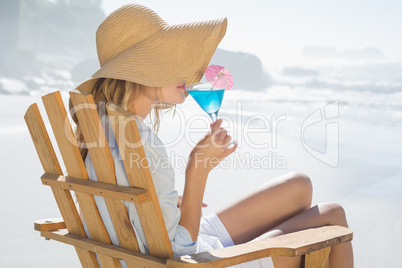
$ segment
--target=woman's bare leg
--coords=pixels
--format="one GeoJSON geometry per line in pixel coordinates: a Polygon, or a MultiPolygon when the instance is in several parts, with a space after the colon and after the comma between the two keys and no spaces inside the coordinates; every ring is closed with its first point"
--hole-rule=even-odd
{"type": "MultiPolygon", "coordinates": [[[[236,245],[247,242],[265,233],[269,236],[273,236],[303,229],[330,224],[347,225],[343,210],[339,205],[333,204],[325,204],[311,208],[312,185],[309,179],[306,175],[299,173],[289,173],[274,179],[265,185],[262,189],[220,212],[217,214],[228,231],[236,245]]],[[[351,244],[347,243],[333,248],[330,255],[330,263],[331,267],[353,267],[353,256],[351,244]],[[346,263],[345,265],[340,262],[346,263]]],[[[294,258],[274,258],[276,267],[299,267],[301,264],[301,257],[294,258]]]]}
{"type": "Polygon", "coordinates": [[[247,242],[267,232],[282,223],[311,207],[312,191],[312,187],[310,179],[305,175],[301,173],[291,172],[278,177],[268,182],[258,191],[222,211],[217,213],[218,216],[228,231],[234,243],[239,244],[247,242]]]}
{"type": "MultiPolygon", "coordinates": [[[[293,232],[309,228],[328,225],[336,225],[348,227],[344,210],[341,206],[335,203],[323,203],[309,209],[281,224],[274,228],[262,237],[270,237],[293,232]]],[[[332,247],[329,258],[330,263],[329,267],[335,267],[349,268],[353,267],[353,252],[351,242],[349,242],[332,247]]],[[[295,260],[295,258],[281,257],[273,257],[273,261],[276,267],[299,267],[300,261],[295,260]]]]}

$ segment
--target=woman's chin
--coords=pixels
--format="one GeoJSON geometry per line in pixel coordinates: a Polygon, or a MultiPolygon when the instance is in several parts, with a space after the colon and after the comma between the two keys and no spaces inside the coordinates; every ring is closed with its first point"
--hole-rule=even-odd
{"type": "Polygon", "coordinates": [[[176,100],[174,104],[180,104],[184,103],[184,102],[186,98],[183,93],[183,96],[182,96],[176,100]]]}
{"type": "Polygon", "coordinates": [[[184,103],[185,99],[185,97],[184,97],[181,99],[173,100],[169,101],[165,101],[165,103],[171,105],[175,105],[184,103]]]}
{"type": "Polygon", "coordinates": [[[184,97],[181,101],[180,103],[176,103],[179,104],[183,104],[186,98],[184,97]]]}

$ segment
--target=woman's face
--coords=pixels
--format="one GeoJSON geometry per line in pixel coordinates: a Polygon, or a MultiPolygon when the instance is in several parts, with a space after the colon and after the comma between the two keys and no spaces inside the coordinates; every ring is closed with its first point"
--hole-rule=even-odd
{"type": "MultiPolygon", "coordinates": [[[[127,109],[131,112],[141,116],[145,118],[151,110],[154,105],[160,103],[157,92],[160,88],[145,86],[143,93],[137,98],[135,98],[134,90],[130,95],[128,101],[127,109]]],[[[165,103],[170,104],[180,104],[184,102],[185,98],[185,80],[177,84],[162,87],[160,92],[162,95],[165,103]]]]}
{"type": "MultiPolygon", "coordinates": [[[[161,89],[161,93],[164,99],[164,102],[168,104],[180,104],[184,102],[185,98],[184,91],[185,93],[184,85],[185,87],[185,81],[176,84],[162,87],[161,89]]],[[[149,100],[150,98],[151,103],[155,104],[159,102],[157,95],[157,91],[158,89],[154,87],[150,87],[146,86],[144,92],[145,98],[146,96],[149,100]]]]}
{"type": "Polygon", "coordinates": [[[180,83],[168,86],[162,87],[161,92],[162,90],[162,95],[164,99],[164,102],[170,104],[180,104],[184,102],[185,100],[185,81],[180,82],[180,83]]]}

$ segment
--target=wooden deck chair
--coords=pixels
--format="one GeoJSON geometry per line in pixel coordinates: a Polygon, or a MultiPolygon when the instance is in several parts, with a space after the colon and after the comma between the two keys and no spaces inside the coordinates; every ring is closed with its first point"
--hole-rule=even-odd
{"type": "Polygon", "coordinates": [[[130,187],[116,185],[113,161],[92,96],[88,93],[73,91],[70,94],[86,143],[92,145],[88,148],[99,182],[90,181],[78,148],[60,93],[56,92],[43,96],[43,102],[66,169],[67,174],[63,174],[37,105],[32,103],[25,115],[25,120],[45,173],[40,178],[44,185],[50,186],[63,219],[35,220],[34,228],[45,238],[62,242],[74,246],[83,267],[120,267],[119,259],[126,261],[128,267],[225,267],[269,256],[305,256],[305,267],[328,267],[328,257],[332,246],[352,240],[353,233],[348,229],[338,226],[328,226],[310,229],[277,237],[197,254],[175,257],[173,253],[149,169],[144,167],[130,166],[129,159],[132,154],[139,155],[142,160],[146,157],[142,146],[129,146],[141,142],[136,123],[128,112],[111,104],[107,104],[108,113],[112,123],[118,145],[122,156],[130,187]],[[121,201],[135,202],[149,248],[150,255],[140,253],[135,234],[129,219],[127,210],[121,201]],[[113,246],[94,200],[94,195],[104,197],[119,241],[119,246],[113,246]],[[83,217],[87,225],[91,240],[86,236],[82,221],[73,200],[71,192],[75,193],[83,217]]]}

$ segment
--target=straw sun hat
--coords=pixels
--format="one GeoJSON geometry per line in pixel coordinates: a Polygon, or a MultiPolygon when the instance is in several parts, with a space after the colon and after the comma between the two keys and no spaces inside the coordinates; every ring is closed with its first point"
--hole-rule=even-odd
{"type": "Polygon", "coordinates": [[[81,91],[91,91],[98,78],[111,78],[125,80],[153,87],[161,87],[175,84],[185,80],[187,84],[198,82],[202,76],[219,43],[225,34],[227,25],[227,18],[222,19],[176,25],[169,25],[160,18],[155,12],[148,8],[138,4],[124,5],[113,12],[99,25],[96,35],[97,50],[100,68],[91,78],[77,87],[81,91]]]}

